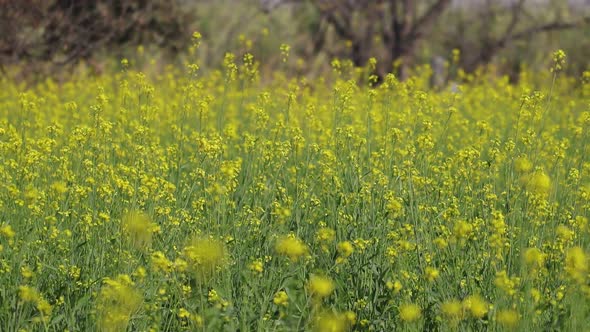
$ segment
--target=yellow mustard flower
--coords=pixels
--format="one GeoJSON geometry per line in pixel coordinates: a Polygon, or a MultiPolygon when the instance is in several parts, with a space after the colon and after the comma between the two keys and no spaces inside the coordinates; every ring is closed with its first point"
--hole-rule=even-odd
{"type": "Polygon", "coordinates": [[[122,219],[122,229],[126,237],[132,246],[138,249],[145,249],[151,245],[153,233],[159,229],[157,225],[153,223],[149,217],[145,213],[138,211],[132,211],[125,214],[122,219]]]}
{"type": "Polygon", "coordinates": [[[334,291],[335,287],[334,282],[330,278],[316,275],[312,275],[309,280],[308,284],[308,288],[313,297],[320,299],[324,298],[328,296],[334,291]]]}
{"type": "Polygon", "coordinates": [[[399,309],[399,311],[400,319],[406,322],[412,322],[416,321],[421,318],[422,314],[422,312],[419,306],[415,304],[402,304],[399,309]]]}
{"type": "Polygon", "coordinates": [[[278,306],[282,306],[284,307],[288,306],[289,300],[288,294],[283,290],[281,290],[274,295],[273,302],[275,304],[278,306]]]}
{"type": "Polygon", "coordinates": [[[517,326],[518,323],[520,318],[518,313],[514,310],[499,310],[496,315],[496,319],[500,324],[509,328],[513,328],[517,326]]]}
{"type": "Polygon", "coordinates": [[[303,256],[308,255],[308,248],[306,244],[299,239],[291,236],[287,236],[278,239],[276,244],[275,249],[278,253],[287,256],[291,261],[296,261],[303,256]]]}
{"type": "Polygon", "coordinates": [[[210,277],[219,268],[225,265],[227,258],[226,250],[224,244],[220,241],[210,237],[198,236],[194,236],[183,250],[183,254],[186,260],[187,264],[189,270],[197,274],[198,277],[205,278],[210,277]]]}
{"type": "Polygon", "coordinates": [[[489,309],[489,305],[481,296],[477,295],[472,295],[463,300],[463,308],[470,313],[472,317],[477,318],[482,318],[488,313],[489,309]]]}

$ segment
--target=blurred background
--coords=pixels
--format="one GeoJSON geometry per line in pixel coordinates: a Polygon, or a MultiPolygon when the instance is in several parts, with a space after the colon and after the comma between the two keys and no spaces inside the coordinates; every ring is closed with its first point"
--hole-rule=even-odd
{"type": "Polygon", "coordinates": [[[575,76],[590,68],[590,0],[151,0],[0,0],[0,69],[3,74],[17,79],[34,80],[47,77],[63,78],[80,69],[98,73],[119,68],[124,57],[134,69],[157,73],[170,65],[180,67],[197,62],[202,73],[220,68],[226,52],[232,52],[239,59],[249,52],[258,63],[261,77],[268,80],[278,70],[287,74],[316,78],[330,72],[333,59],[343,59],[348,66],[365,67],[373,57],[378,61],[371,65],[379,78],[392,71],[403,79],[418,67],[427,64],[445,80],[461,71],[467,73],[483,70],[509,76],[511,81],[517,81],[521,70],[547,68],[551,52],[561,47],[568,56],[567,72],[575,76]],[[197,49],[193,36],[195,30],[202,36],[197,49]]]}

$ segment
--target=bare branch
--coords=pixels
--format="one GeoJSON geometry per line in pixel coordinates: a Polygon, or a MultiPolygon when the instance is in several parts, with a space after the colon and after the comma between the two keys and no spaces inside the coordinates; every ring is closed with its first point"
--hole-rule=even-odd
{"type": "Polygon", "coordinates": [[[558,30],[564,30],[576,28],[580,27],[583,23],[583,21],[579,22],[553,22],[541,25],[535,26],[529,28],[519,32],[509,37],[506,42],[514,40],[524,39],[529,38],[533,35],[539,33],[558,30]]]}
{"type": "Polygon", "coordinates": [[[426,31],[431,28],[434,23],[444,12],[447,7],[451,4],[451,0],[437,0],[425,13],[425,14],[416,20],[408,34],[408,39],[415,40],[422,37],[425,32],[426,31]]]}
{"type": "Polygon", "coordinates": [[[262,9],[263,12],[268,14],[269,13],[277,8],[290,3],[294,3],[301,2],[301,0],[260,0],[260,5],[262,9]]]}
{"type": "Polygon", "coordinates": [[[514,4],[512,9],[511,12],[511,20],[508,25],[504,33],[504,36],[508,36],[513,33],[513,32],[517,25],[520,19],[526,0],[519,0],[518,2],[514,4]]]}
{"type": "Polygon", "coordinates": [[[329,23],[333,26],[337,33],[341,38],[348,39],[354,39],[354,35],[353,30],[351,26],[352,12],[345,4],[341,3],[333,3],[329,6],[321,6],[318,8],[322,17],[329,23]]]}

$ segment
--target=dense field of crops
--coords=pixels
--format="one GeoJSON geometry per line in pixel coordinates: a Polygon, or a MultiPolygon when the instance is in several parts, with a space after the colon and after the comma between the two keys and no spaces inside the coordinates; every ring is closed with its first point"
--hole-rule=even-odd
{"type": "Polygon", "coordinates": [[[339,61],[333,62],[335,80],[309,82],[277,75],[271,83],[260,83],[251,56],[237,62],[226,56],[225,70],[201,78],[194,64],[188,74],[171,68],[154,79],[129,69],[97,77],[82,75],[60,84],[48,80],[28,87],[4,79],[0,80],[0,331],[279,331],[558,330],[581,331],[590,326],[590,88],[589,77],[569,78],[558,74],[564,56],[556,52],[553,68],[545,73],[524,73],[516,86],[489,75],[461,76],[461,85],[435,92],[428,87],[427,67],[403,83],[390,74],[381,84],[371,86],[370,68],[355,71],[339,61]]]}

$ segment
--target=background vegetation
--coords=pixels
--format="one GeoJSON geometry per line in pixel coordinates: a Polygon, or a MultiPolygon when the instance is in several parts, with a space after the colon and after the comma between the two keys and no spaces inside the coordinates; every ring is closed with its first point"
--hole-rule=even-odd
{"type": "Polygon", "coordinates": [[[63,0],[41,1],[35,0],[15,1],[3,0],[0,27],[4,33],[0,36],[0,60],[5,72],[17,72],[27,77],[50,72],[58,76],[82,61],[97,71],[104,69],[110,59],[126,57],[139,66],[147,65],[146,60],[135,59],[137,47],[148,54],[150,70],[154,70],[154,60],[161,69],[168,64],[182,64],[190,54],[192,32],[199,31],[204,39],[198,55],[202,69],[219,68],[225,52],[234,52],[239,58],[248,51],[260,60],[261,72],[266,78],[276,69],[286,69],[289,73],[318,77],[327,73],[333,58],[350,59],[355,66],[363,67],[372,56],[377,59],[376,73],[380,78],[393,71],[405,78],[407,70],[422,64],[431,64],[443,79],[455,78],[457,69],[443,66],[451,62],[453,50],[459,50],[462,55],[457,66],[470,73],[492,63],[490,70],[509,75],[514,81],[523,67],[541,68],[547,65],[546,54],[557,48],[565,50],[569,57],[568,72],[579,74],[587,68],[590,51],[589,5],[582,1],[470,1],[430,0],[416,1],[390,0],[368,1],[305,0],[137,1],[79,1],[63,0]],[[288,43],[292,55],[288,64],[282,63],[279,47],[288,43]]]}

